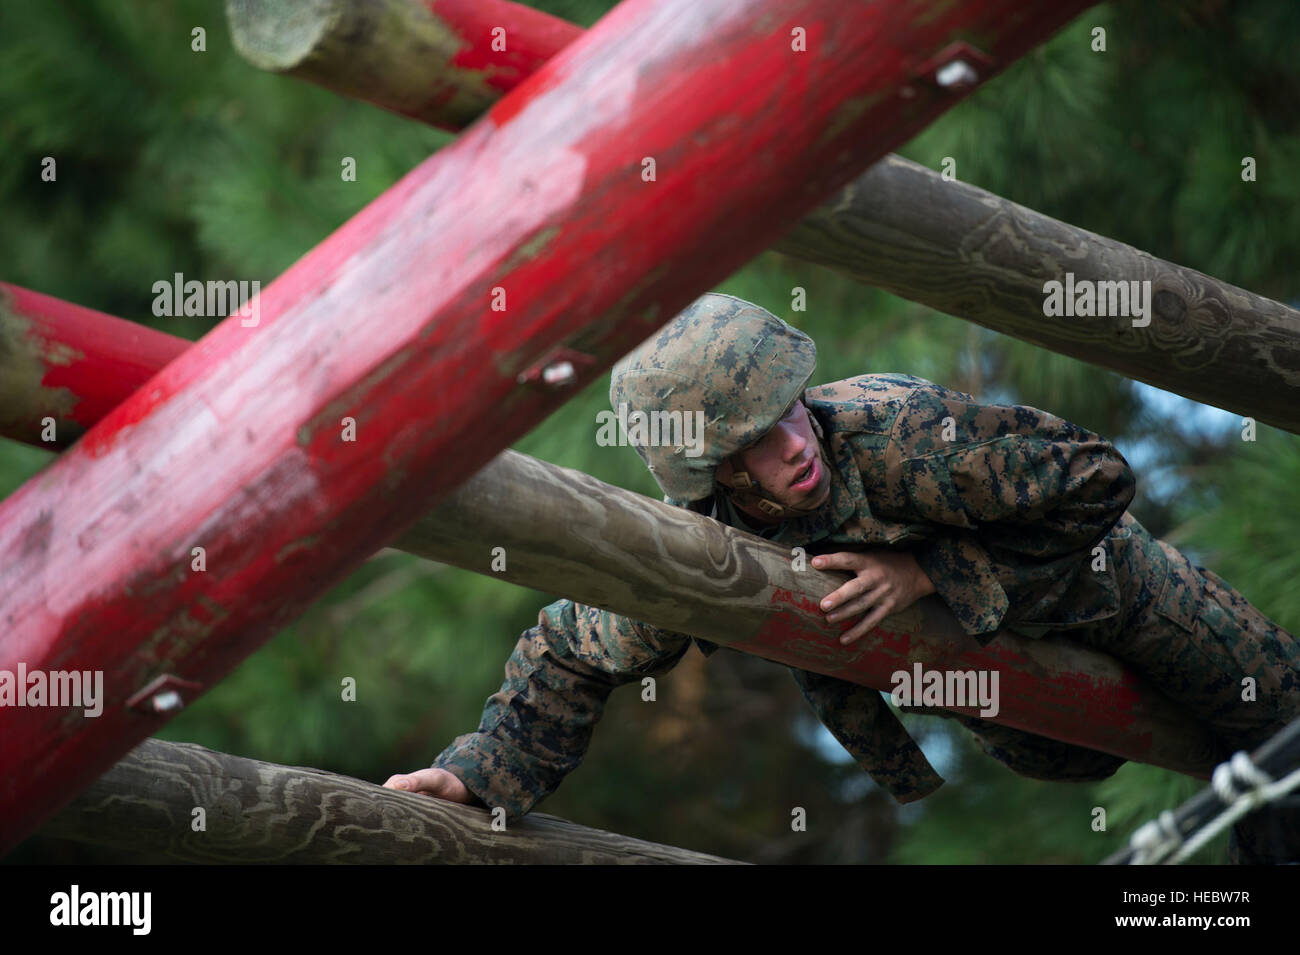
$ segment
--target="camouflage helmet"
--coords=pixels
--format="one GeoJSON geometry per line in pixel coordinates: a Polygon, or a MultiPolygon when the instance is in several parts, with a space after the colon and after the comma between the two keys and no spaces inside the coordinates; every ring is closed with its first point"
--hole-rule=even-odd
{"type": "Polygon", "coordinates": [[[716,469],[723,460],[760,439],[781,420],[804,391],[815,367],[816,347],[811,338],[764,309],[730,295],[706,293],[615,365],[611,374],[610,402],[620,419],[639,411],[646,415],[680,412],[681,419],[703,420],[703,434],[694,437],[699,446],[693,449],[665,440],[633,445],[668,498],[689,503],[713,494],[716,469]]]}

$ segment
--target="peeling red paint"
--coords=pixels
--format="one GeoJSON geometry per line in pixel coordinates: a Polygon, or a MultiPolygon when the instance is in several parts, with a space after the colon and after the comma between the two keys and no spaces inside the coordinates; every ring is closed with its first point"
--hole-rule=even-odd
{"type": "MultiPolygon", "coordinates": [[[[1112,679],[1083,673],[1055,672],[1046,680],[1016,652],[996,643],[945,662],[943,670],[997,670],[1000,675],[1001,712],[997,722],[1139,760],[1151,749],[1152,733],[1142,728],[1145,709],[1142,684],[1129,670],[1112,679]]],[[[810,627],[808,621],[792,613],[773,613],[755,634],[732,645],[791,666],[807,666],[810,649],[824,664],[820,672],[887,691],[893,686],[892,675],[899,670],[910,670],[916,649],[914,637],[879,629],[852,646],[842,646],[810,627]]],[[[788,590],[775,590],[771,603],[802,607],[812,602],[788,590]]]]}
{"type": "Polygon", "coordinates": [[[817,602],[813,599],[804,594],[797,594],[789,590],[774,588],[769,602],[774,605],[787,604],[800,610],[811,617],[822,613],[817,602]]]}
{"type": "MultiPolygon", "coordinates": [[[[59,431],[89,429],[145,383],[155,373],[186,350],[191,343],[106,314],[7,283],[0,283],[0,292],[8,297],[12,310],[30,323],[30,335],[38,344],[38,352],[46,357],[42,386],[66,389],[78,399],[61,424],[70,422],[82,427],[59,431]]],[[[50,411],[34,406],[28,412],[37,419],[50,411]]]]}
{"type": "Polygon", "coordinates": [[[559,84],[564,77],[552,66],[529,76],[517,86],[513,94],[497,101],[488,111],[486,115],[499,127],[506,125],[522,112],[533,100],[559,84]]]}
{"type": "Polygon", "coordinates": [[[428,9],[466,42],[451,62],[453,66],[482,74],[489,85],[504,94],[511,91],[557,53],[580,37],[584,31],[576,25],[523,5],[499,0],[428,0],[428,9]],[[498,28],[504,30],[505,51],[493,49],[494,31],[498,28]]]}

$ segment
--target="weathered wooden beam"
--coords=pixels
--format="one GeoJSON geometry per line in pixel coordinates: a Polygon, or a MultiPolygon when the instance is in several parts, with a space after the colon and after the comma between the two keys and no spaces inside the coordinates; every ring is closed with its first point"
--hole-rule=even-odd
{"type": "Polygon", "coordinates": [[[1136,248],[1073,226],[959,181],[945,181],[937,173],[897,156],[888,156],[802,221],[774,245],[778,251],[841,271],[861,281],[988,328],[1214,406],[1300,434],[1300,311],[1185,267],[1158,259],[1136,248]],[[1150,297],[1149,325],[1132,316],[1045,317],[1046,282],[1067,282],[1067,273],[1076,288],[1100,287],[1109,307],[1111,283],[1120,282],[1150,297]]]}
{"type": "Polygon", "coordinates": [[[493,829],[490,812],[418,794],[404,793],[346,776],[311,768],[290,767],[213,751],[196,745],[147,739],[84,790],[42,828],[41,835],[193,863],[218,864],[738,864],[731,860],[597,830],[538,812],[507,823],[505,830],[493,829]],[[194,830],[201,817],[204,829],[194,830]]]}
{"type": "Polygon", "coordinates": [[[226,9],[235,48],[249,61],[262,69],[291,75],[445,129],[460,130],[584,32],[575,25],[523,5],[499,0],[268,0],[227,0],[226,9]]]}
{"type": "MultiPolygon", "coordinates": [[[[1293,400],[1300,384],[1300,311],[1037,212],[960,181],[945,181],[937,173],[897,156],[888,156],[778,240],[776,250],[838,271],[934,309],[1190,398],[1300,434],[1300,404],[1293,400]],[[1077,283],[1150,282],[1150,324],[1135,328],[1132,317],[1045,317],[1046,282],[1065,281],[1069,272],[1077,283]]],[[[409,83],[457,84],[460,73],[452,60],[414,51],[400,30],[345,34],[325,27],[364,15],[372,6],[356,0],[337,0],[314,16],[311,81],[408,116],[404,91],[409,83]],[[388,66],[359,94],[351,86],[351,63],[362,58],[383,59],[388,66]]],[[[492,25],[500,23],[521,51],[539,51],[546,43],[570,42],[582,32],[576,25],[550,21],[538,28],[512,15],[513,4],[493,3],[482,11],[459,4],[423,4],[416,0],[387,0],[384,9],[406,8],[404,16],[461,37],[454,62],[504,56],[491,50],[492,25]]],[[[228,15],[236,37],[252,30],[298,38],[304,32],[288,16],[299,7],[259,1],[256,18],[241,0],[228,0],[228,15]]]]}
{"type": "MultiPolygon", "coordinates": [[[[844,665],[852,656],[835,645],[833,637],[852,623],[829,629],[814,605],[847,577],[813,570],[793,572],[788,554],[769,542],[572,471],[506,451],[416,524],[393,545],[428,558],[598,606],[672,630],[678,630],[765,657],[888,691],[892,674],[919,661],[930,668],[948,660],[958,669],[977,669],[989,663],[937,597],[922,602],[913,613],[889,618],[860,666],[844,665]],[[797,636],[775,648],[755,637],[774,603],[798,615],[790,623],[797,636]],[[507,548],[507,569],[491,571],[492,547],[507,548]],[[974,662],[964,661],[966,651],[975,651],[974,662]]],[[[1215,750],[1207,735],[1176,706],[1132,680],[1114,661],[1072,645],[1002,633],[996,645],[1007,653],[998,663],[1018,696],[994,720],[1044,735],[1201,776],[1214,764],[1215,750]]],[[[61,341],[63,303],[41,296],[49,316],[44,333],[61,341]]],[[[160,351],[184,348],[185,341],[153,333],[163,339],[150,347],[160,351]]],[[[82,326],[73,324],[69,334],[76,338],[82,326]]]]}
{"type": "Polygon", "coordinates": [[[944,0],[899,0],[847,7],[829,0],[733,0],[721,6],[684,0],[627,0],[490,110],[486,118],[405,177],[264,290],[251,316],[233,315],[106,416],[64,455],[0,505],[0,670],[56,671],[69,664],[104,674],[105,709],[97,718],[71,706],[13,707],[0,711],[0,852],[29,831],[172,715],[176,699],[203,692],[376,549],[692,300],[767,245],[822,199],[961,98],[967,87],[922,79],[948,76],[958,37],[979,36],[995,69],[1007,65],[1091,2],[990,0],[954,6],[944,0]],[[802,51],[791,41],[801,30],[817,40],[802,51]],[[562,388],[541,372],[566,367],[562,388]]]}
{"type": "MultiPolygon", "coordinates": [[[[933,595],[883,622],[873,634],[846,648],[837,640],[855,621],[828,624],[817,602],[848,579],[845,574],[795,568],[790,549],[691,512],[604,483],[591,476],[508,451],[501,454],[395,542],[395,546],[415,554],[575,600],[782,663],[886,691],[895,688],[894,673],[914,668],[995,671],[999,674],[999,712],[991,721],[1203,778],[1225,754],[1194,718],[1113,659],[1059,637],[1029,639],[1004,630],[985,648],[966,635],[941,598],[933,595]],[[495,547],[505,548],[505,571],[492,571],[495,547]]],[[[979,716],[979,706],[949,708],[979,716]]]]}

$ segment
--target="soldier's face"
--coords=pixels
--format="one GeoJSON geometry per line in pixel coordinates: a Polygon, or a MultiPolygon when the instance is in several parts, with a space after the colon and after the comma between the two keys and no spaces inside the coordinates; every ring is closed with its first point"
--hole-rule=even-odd
{"type": "MultiPolygon", "coordinates": [[[[831,479],[803,402],[799,399],[791,409],[762,439],[739,452],[736,456],[751,480],[759,483],[763,496],[783,505],[815,509],[823,504],[831,491],[831,479]]],[[[727,487],[733,487],[731,460],[726,460],[719,466],[716,478],[727,487]]],[[[758,511],[743,507],[746,512],[770,522],[774,522],[758,511]]]]}

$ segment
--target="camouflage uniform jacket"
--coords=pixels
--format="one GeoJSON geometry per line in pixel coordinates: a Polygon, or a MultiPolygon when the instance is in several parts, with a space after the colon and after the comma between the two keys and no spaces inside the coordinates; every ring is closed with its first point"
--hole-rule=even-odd
{"type": "MultiPolygon", "coordinates": [[[[1123,623],[1141,583],[1123,581],[1126,566],[1168,566],[1158,553],[1138,564],[1121,554],[1109,573],[1092,573],[1093,548],[1157,551],[1156,543],[1126,511],[1135,489],[1134,474],[1113,445],[1079,426],[1029,407],[991,405],[912,376],[876,373],[807,389],[803,399],[822,426],[827,453],[834,464],[830,497],[816,513],[765,529],[763,536],[817,553],[884,547],[909,549],[965,630],[983,644],[1002,626],[1033,637],[1054,629],[1123,623]]],[[[504,684],[487,702],[478,731],[457,737],[433,765],[451,770],[487,805],[505,807],[511,817],[526,813],[580,763],[609,693],[615,686],[669,670],[683,656],[693,639],[565,599],[542,609],[537,626],[524,632],[507,664],[504,684]]],[[[920,798],[943,783],[877,690],[791,668],[806,698],[824,724],[868,772],[900,802],[920,798]]],[[[723,497],[693,503],[673,501],[752,531],[723,497]]],[[[697,640],[706,655],[718,647],[697,640]]]]}

